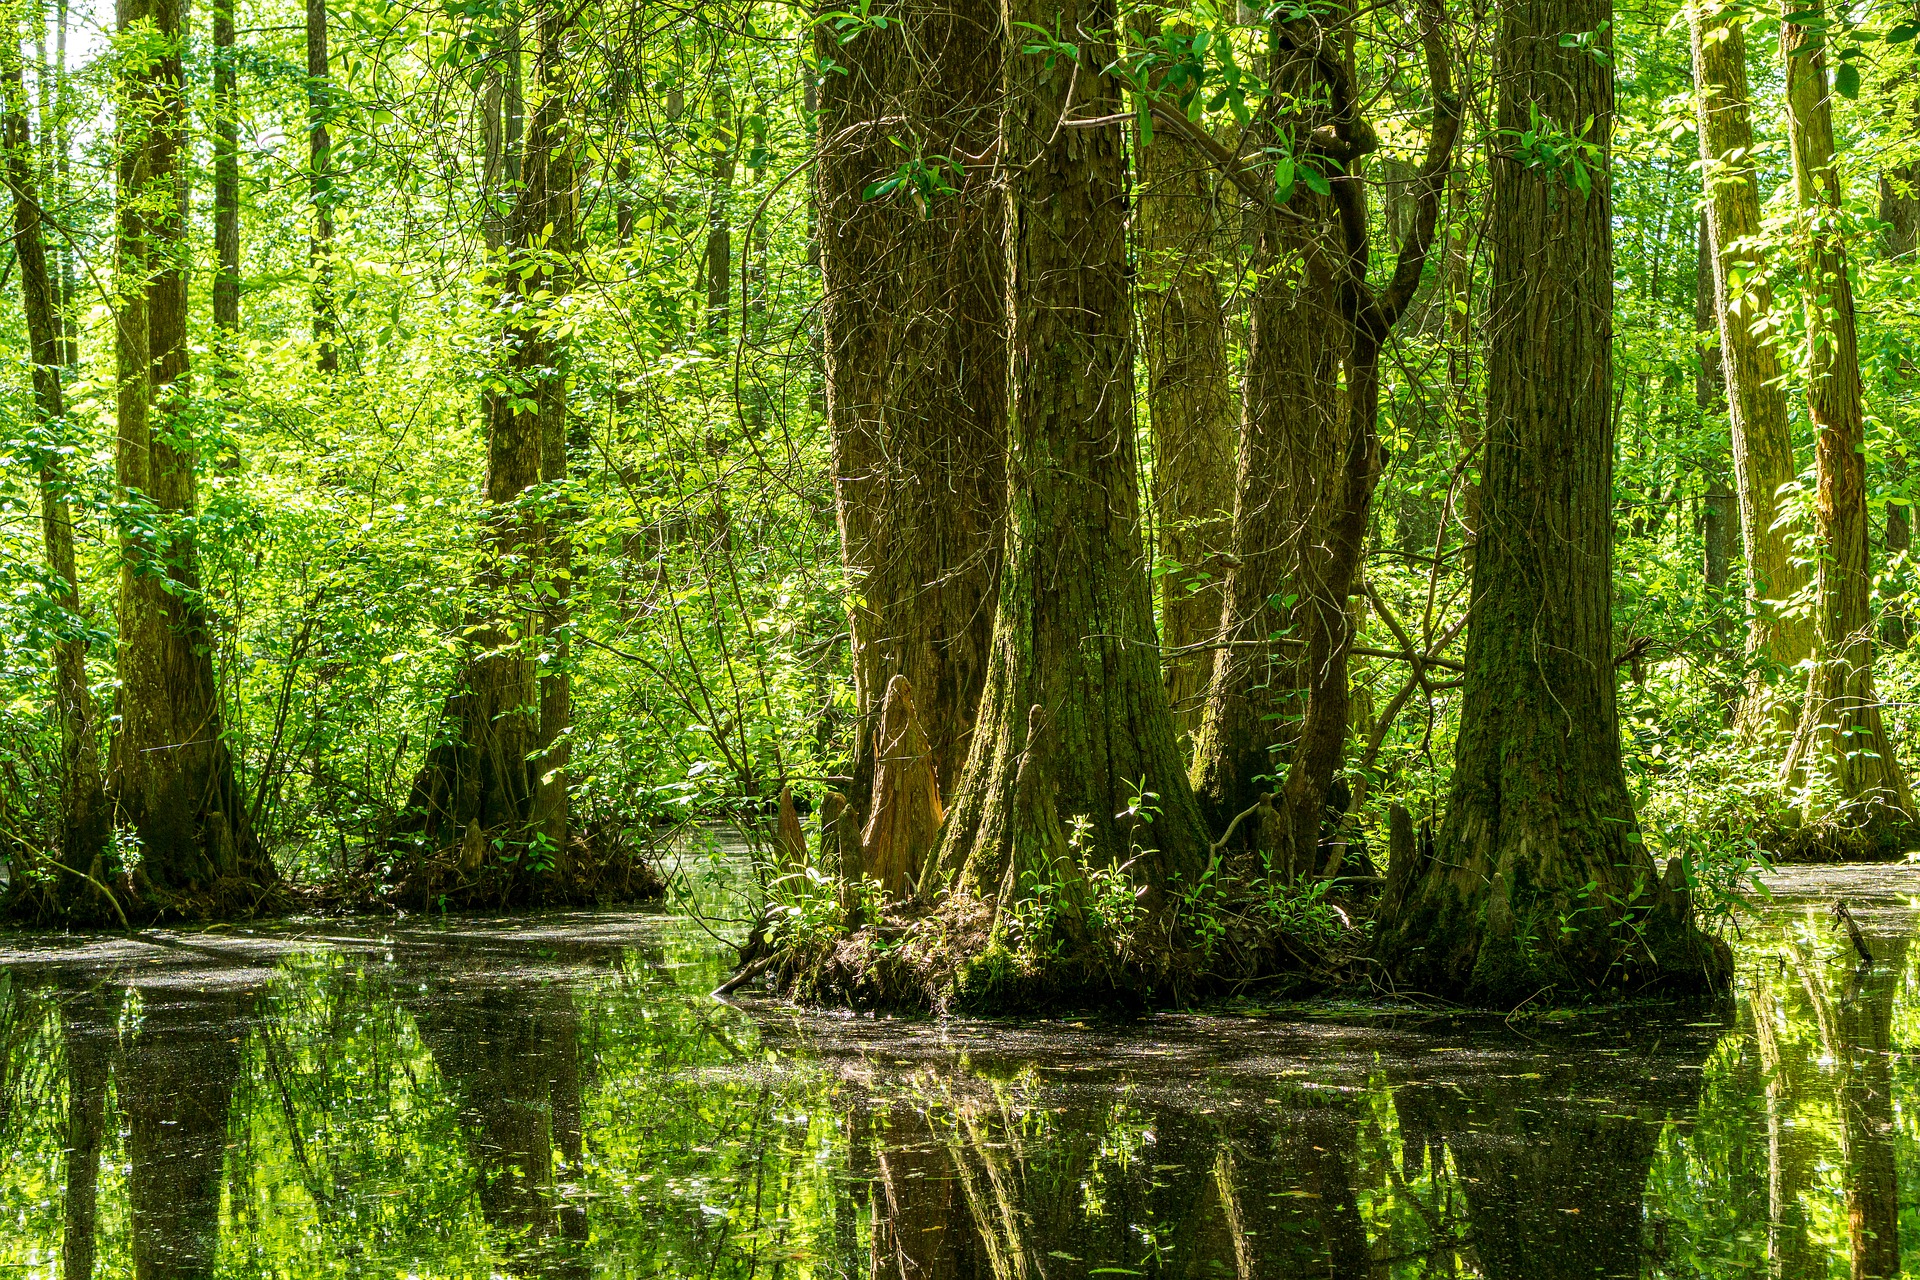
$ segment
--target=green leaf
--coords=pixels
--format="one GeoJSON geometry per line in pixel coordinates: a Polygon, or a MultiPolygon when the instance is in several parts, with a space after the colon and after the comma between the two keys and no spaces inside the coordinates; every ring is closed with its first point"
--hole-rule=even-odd
{"type": "Polygon", "coordinates": [[[1843,62],[1836,70],[1834,84],[1835,89],[1841,96],[1851,100],[1857,98],[1860,86],[1860,74],[1856,65],[1851,62],[1843,62]]]}
{"type": "Polygon", "coordinates": [[[1310,164],[1301,166],[1299,173],[1300,179],[1312,192],[1322,196],[1329,196],[1331,192],[1330,185],[1326,177],[1310,164]]]}

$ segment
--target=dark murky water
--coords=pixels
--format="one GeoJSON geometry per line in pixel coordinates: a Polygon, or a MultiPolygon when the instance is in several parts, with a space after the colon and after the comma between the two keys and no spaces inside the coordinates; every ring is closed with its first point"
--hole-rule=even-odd
{"type": "Polygon", "coordinates": [[[638,913],[571,914],[405,927],[323,924],[100,939],[1,937],[0,1273],[8,1276],[747,1277],[1298,1277],[1895,1276],[1920,1272],[1920,1138],[1918,870],[1858,868],[1792,873],[1741,944],[1741,997],[1725,1017],[1652,1008],[1522,1023],[1349,1009],[1158,1017],[1127,1026],[892,1022],[710,1001],[722,949],[691,922],[638,913]],[[1853,902],[1878,963],[1862,972],[1824,905],[1835,892],[1853,902]]]}

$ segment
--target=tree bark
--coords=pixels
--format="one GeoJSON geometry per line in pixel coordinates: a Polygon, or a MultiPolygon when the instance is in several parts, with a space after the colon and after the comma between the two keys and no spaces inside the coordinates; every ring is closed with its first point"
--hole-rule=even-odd
{"type": "Polygon", "coordinates": [[[59,861],[71,870],[53,869],[55,907],[64,910],[100,911],[103,904],[91,900],[96,891],[85,878],[105,881],[103,858],[110,822],[103,786],[95,708],[86,667],[87,647],[81,609],[68,476],[59,444],[67,432],[61,368],[61,334],[56,295],[41,232],[41,201],[34,179],[21,64],[15,44],[0,54],[0,95],[4,95],[5,177],[13,198],[15,253],[32,364],[31,378],[40,455],[39,482],[45,562],[60,590],[56,602],[66,617],[53,646],[54,707],[61,737],[59,861]]]}
{"type": "Polygon", "coordinates": [[[250,907],[278,875],[257,841],[225,738],[213,663],[214,635],[201,592],[191,521],[197,505],[195,453],[182,416],[188,391],[187,302],[185,251],[185,100],[181,56],[186,26],[184,0],[121,0],[119,30],[150,22],[156,38],[151,54],[123,63],[116,210],[118,253],[116,345],[118,371],[116,473],[122,505],[118,730],[108,770],[112,800],[142,846],[134,882],[152,898],[217,885],[224,905],[250,907]]]}
{"type": "Polygon", "coordinates": [[[213,7],[213,210],[217,264],[211,290],[216,349],[223,377],[231,375],[239,329],[240,211],[237,80],[233,0],[214,0],[213,7]]]}
{"type": "Polygon", "coordinates": [[[1807,406],[1816,434],[1816,651],[1806,699],[1784,773],[1790,779],[1817,769],[1833,784],[1839,804],[1832,815],[1840,824],[1881,833],[1911,820],[1912,804],[1907,782],[1888,740],[1874,687],[1865,457],[1865,425],[1852,291],[1840,217],[1843,202],[1842,177],[1836,165],[1824,33],[1809,41],[1809,26],[1782,21],[1782,50],[1786,65],[1788,131],[1798,209],[1804,301],[1809,344],[1807,406]]]}
{"type": "Polygon", "coordinates": [[[312,330],[320,372],[336,372],[338,365],[331,259],[336,197],[333,187],[330,138],[327,123],[330,107],[329,63],[326,0],[306,0],[307,103],[310,156],[309,189],[314,211],[314,224],[310,244],[310,260],[314,274],[312,330]]]}
{"type": "MultiPolygon", "coordinates": [[[[1257,277],[1252,292],[1229,567],[1211,681],[1194,746],[1192,782],[1213,829],[1223,830],[1279,778],[1284,766],[1274,757],[1296,743],[1307,681],[1305,649],[1273,643],[1283,637],[1296,642],[1311,625],[1307,566],[1325,555],[1347,441],[1339,377],[1348,328],[1340,312],[1338,243],[1332,199],[1313,195],[1301,184],[1284,209],[1258,206],[1257,277]]],[[[1325,94],[1312,60],[1289,47],[1275,57],[1270,73],[1280,101],[1313,103],[1325,94]]],[[[1289,149],[1326,123],[1324,107],[1262,120],[1263,145],[1289,149]]]]}
{"type": "Polygon", "coordinates": [[[1463,702],[1449,804],[1437,851],[1394,918],[1380,925],[1383,959],[1397,982],[1411,989],[1508,1005],[1557,989],[1561,998],[1659,983],[1690,987],[1723,975],[1730,961],[1693,929],[1685,893],[1663,883],[1640,841],[1620,759],[1611,619],[1613,410],[1612,406],[1611,67],[1587,50],[1562,44],[1563,33],[1605,31],[1612,20],[1611,0],[1519,0],[1502,12],[1497,48],[1498,127],[1516,138],[1537,115],[1585,138],[1590,191],[1528,163],[1505,143],[1493,159],[1487,427],[1463,702]]]}
{"type": "Polygon", "coordinates": [[[874,731],[885,691],[894,676],[906,676],[930,744],[939,788],[951,796],[966,759],[987,668],[1005,501],[1006,383],[1003,218],[998,192],[965,159],[989,152],[997,129],[1001,43],[999,15],[979,0],[936,10],[892,6],[887,28],[865,31],[843,47],[823,27],[820,50],[846,69],[822,78],[820,124],[823,155],[818,174],[826,404],[833,439],[837,512],[850,587],[857,730],[851,797],[864,823],[873,793],[874,731]],[[907,136],[948,189],[865,195],[908,158],[887,139],[907,136]]]}
{"type": "Polygon", "coordinates": [[[708,342],[716,348],[723,347],[729,339],[731,284],[731,204],[737,157],[737,129],[730,73],[722,44],[716,53],[711,91],[712,130],[709,143],[711,166],[707,237],[703,262],[705,293],[705,331],[708,342]]]}
{"type": "Polygon", "coordinates": [[[1140,325],[1148,376],[1148,411],[1153,463],[1151,498],[1156,522],[1163,674],[1179,734],[1186,740],[1199,728],[1215,654],[1205,646],[1217,633],[1223,605],[1224,556],[1230,550],[1237,428],[1223,310],[1214,251],[1220,217],[1213,170],[1190,148],[1158,129],[1150,142],[1136,135],[1135,160],[1139,181],[1135,217],[1138,230],[1140,325]]]}
{"type": "Polygon", "coordinates": [[[560,491],[566,476],[566,345],[551,332],[552,308],[565,295],[576,230],[578,192],[566,62],[572,30],[567,11],[551,5],[541,12],[536,74],[542,94],[527,137],[519,192],[505,230],[510,248],[506,287],[519,303],[502,339],[510,394],[486,397],[488,452],[486,533],[480,584],[487,612],[469,621],[469,658],[443,713],[448,736],[429,751],[410,800],[415,829],[436,844],[485,835],[504,851],[492,878],[462,885],[456,893],[482,892],[494,901],[517,895],[538,896],[566,886],[569,830],[566,735],[570,724],[568,657],[568,508],[560,491]]]}
{"type": "MultiPolygon", "coordinates": [[[[1698,254],[1695,319],[1699,366],[1695,382],[1695,403],[1703,418],[1726,411],[1725,380],[1714,302],[1713,281],[1714,265],[1708,216],[1703,213],[1697,234],[1698,254]]],[[[1716,447],[1708,460],[1702,515],[1705,581],[1717,593],[1723,593],[1730,584],[1734,551],[1734,532],[1737,524],[1736,499],[1728,480],[1725,455],[1716,447]]]]}
{"type": "MultiPolygon", "coordinates": [[[[1882,247],[1886,258],[1894,262],[1911,261],[1920,245],[1920,162],[1911,161],[1881,171],[1878,184],[1878,218],[1885,226],[1882,247]]],[[[1890,449],[1885,459],[1890,483],[1901,495],[1901,500],[1888,502],[1885,528],[1886,556],[1889,567],[1900,566],[1910,557],[1912,538],[1912,507],[1904,495],[1910,468],[1905,452],[1890,449]]],[[[1889,647],[1903,650],[1912,640],[1915,620],[1905,592],[1885,612],[1882,635],[1889,647]]],[[[1920,125],[1920,100],[1910,99],[1905,105],[1907,118],[1903,126],[1910,132],[1920,125]]],[[[1899,370],[1902,379],[1910,379],[1914,372],[1910,363],[1899,370]]],[[[1911,567],[1907,566],[1901,580],[1911,581],[1911,567]]]]}
{"type": "Polygon", "coordinates": [[[1791,698],[1783,705],[1770,690],[1773,673],[1794,668],[1811,655],[1815,635],[1809,618],[1782,614],[1777,605],[1805,591],[1808,573],[1793,558],[1794,530],[1781,522],[1776,494],[1798,475],[1777,354],[1756,328],[1772,311],[1773,302],[1760,261],[1759,186],[1752,159],[1754,139],[1749,101],[1743,12],[1732,7],[1714,8],[1715,0],[1692,0],[1688,7],[1695,81],[1699,88],[1696,106],[1713,264],[1713,293],[1730,419],[1734,474],[1747,568],[1748,658],[1765,665],[1751,679],[1736,721],[1749,736],[1791,722],[1791,698]]]}
{"type": "Polygon", "coordinates": [[[1012,324],[1007,529],[987,681],[968,760],[942,834],[941,865],[961,889],[1006,906],[1055,874],[1061,818],[1085,818],[1092,857],[1132,866],[1153,905],[1176,878],[1192,884],[1205,865],[1210,842],[1184,772],[1158,663],[1140,522],[1132,389],[1134,359],[1125,226],[1128,211],[1122,98],[1112,75],[1116,13],[1106,0],[1076,0],[1060,12],[1035,0],[1009,0],[1005,38],[1017,48],[1025,22],[1076,34],[1080,57],[1007,56],[1000,159],[1007,168],[1008,310],[1012,324]],[[1148,832],[1131,818],[1144,796],[1159,812],[1148,832]],[[1103,121],[1090,127],[1063,127],[1068,118],[1103,121]],[[1032,774],[1043,769],[1050,785],[1035,785],[1032,774]]]}

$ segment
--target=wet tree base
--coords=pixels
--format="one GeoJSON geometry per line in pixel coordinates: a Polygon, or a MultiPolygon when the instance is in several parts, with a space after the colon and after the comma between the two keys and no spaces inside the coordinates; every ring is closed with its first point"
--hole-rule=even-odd
{"type": "Polygon", "coordinates": [[[1920,847],[1920,827],[1913,824],[1879,823],[1866,826],[1851,826],[1830,822],[1821,822],[1803,826],[1779,828],[1761,842],[1771,861],[1781,864],[1824,864],[1858,862],[1893,862],[1902,860],[1909,851],[1920,847]]]}
{"type": "Polygon", "coordinates": [[[64,876],[18,882],[0,904],[0,918],[29,926],[80,929],[118,929],[145,925],[244,920],[283,915],[302,908],[303,894],[282,880],[265,885],[241,876],[222,877],[205,884],[160,888],[123,874],[107,882],[64,876]]]}
{"type": "Polygon", "coordinates": [[[880,918],[794,940],[769,940],[757,929],[743,948],[734,978],[723,990],[757,990],[808,1004],[910,1013],[988,1015],[1096,1011],[1122,1013],[1183,1007],[1244,994],[1275,1000],[1325,993],[1356,984],[1366,963],[1365,909],[1355,902],[1339,927],[1307,929],[1261,916],[1252,900],[1217,903],[1201,925],[1174,908],[1146,918],[1121,948],[1100,937],[1059,931],[1039,945],[996,923],[993,903],[963,894],[947,894],[932,905],[905,902],[888,908],[880,918]]]}
{"type": "Polygon", "coordinates": [[[592,830],[572,836],[560,857],[545,865],[522,858],[506,861],[485,842],[472,837],[428,851],[401,849],[385,874],[367,877],[351,888],[363,906],[420,912],[602,906],[655,902],[665,897],[667,886],[651,859],[630,841],[614,833],[592,830]]]}

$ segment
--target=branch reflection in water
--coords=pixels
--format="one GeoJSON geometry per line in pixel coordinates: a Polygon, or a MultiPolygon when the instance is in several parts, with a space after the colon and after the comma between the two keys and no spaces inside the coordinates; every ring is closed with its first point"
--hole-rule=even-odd
{"type": "Polygon", "coordinates": [[[707,998],[724,969],[721,950],[691,923],[663,915],[574,913],[389,928],[302,926],[86,941],[14,935],[0,954],[1,1266],[34,1277],[327,1275],[1044,1278],[1101,1275],[1207,1277],[1899,1276],[1920,1261],[1913,1133],[1916,959],[1909,942],[1920,872],[1855,868],[1793,872],[1742,942],[1738,998],[1717,1008],[1644,1007],[1527,1019],[1375,1008],[1260,1009],[1112,1024],[904,1022],[707,998]],[[1827,903],[1846,895],[1874,959],[1862,966],[1827,903]]]}

